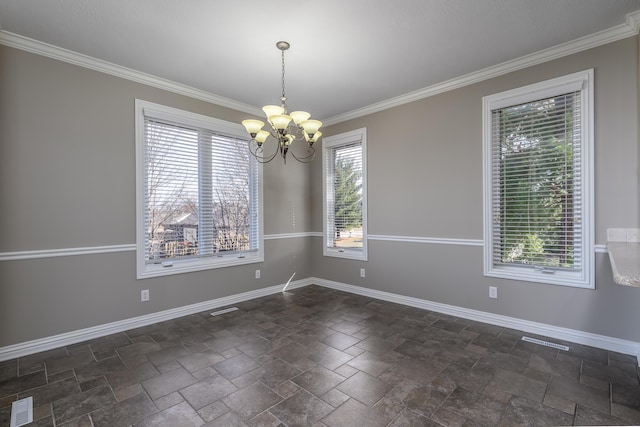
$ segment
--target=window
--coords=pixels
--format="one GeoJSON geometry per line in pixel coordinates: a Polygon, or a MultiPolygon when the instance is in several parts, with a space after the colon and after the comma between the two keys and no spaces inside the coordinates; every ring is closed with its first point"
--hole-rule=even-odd
{"type": "Polygon", "coordinates": [[[244,129],[240,125],[143,101],[136,100],[137,231],[137,264],[138,278],[142,278],[263,261],[261,206],[261,167],[248,152],[244,129]]]}
{"type": "Polygon", "coordinates": [[[325,138],[323,144],[324,218],[324,255],[356,259],[367,260],[366,192],[366,130],[365,128],[325,138]]]}
{"type": "Polygon", "coordinates": [[[593,243],[593,69],[483,98],[484,131],[484,271],[487,276],[590,288],[594,288],[593,243]]]}

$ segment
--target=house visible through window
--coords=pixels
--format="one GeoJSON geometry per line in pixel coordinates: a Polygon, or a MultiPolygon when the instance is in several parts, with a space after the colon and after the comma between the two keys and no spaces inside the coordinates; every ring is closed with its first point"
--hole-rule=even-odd
{"type": "Polygon", "coordinates": [[[323,142],[324,184],[324,209],[325,213],[324,232],[324,255],[367,260],[366,200],[366,132],[364,128],[355,131],[325,138],[323,142]]]}
{"type": "Polygon", "coordinates": [[[260,237],[260,172],[258,164],[248,151],[243,129],[239,125],[149,103],[137,101],[138,227],[138,277],[145,277],[260,261],[262,257],[260,237]]]}
{"type": "Polygon", "coordinates": [[[484,98],[485,132],[484,144],[485,156],[485,275],[574,286],[593,287],[592,206],[592,105],[591,96],[592,72],[584,72],[484,98]]]}

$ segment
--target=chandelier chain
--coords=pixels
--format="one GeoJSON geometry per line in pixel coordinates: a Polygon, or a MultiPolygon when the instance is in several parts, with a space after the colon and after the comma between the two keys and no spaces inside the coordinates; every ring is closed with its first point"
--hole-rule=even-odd
{"type": "Polygon", "coordinates": [[[281,101],[282,99],[283,108],[285,105],[286,98],[285,91],[285,57],[284,50],[281,51],[282,65],[282,96],[281,101]]]}

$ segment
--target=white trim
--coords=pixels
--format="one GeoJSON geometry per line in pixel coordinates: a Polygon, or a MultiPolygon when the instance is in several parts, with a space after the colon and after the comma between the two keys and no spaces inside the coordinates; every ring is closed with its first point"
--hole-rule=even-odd
{"type": "Polygon", "coordinates": [[[593,34],[505,62],[477,71],[420,89],[348,112],[327,118],[323,120],[325,127],[378,112],[477,83],[546,62],[624,39],[638,34],[640,30],[640,10],[632,13],[627,14],[625,23],[593,34]]]}
{"type": "Polygon", "coordinates": [[[125,67],[85,55],[0,29],[0,44],[64,62],[100,72],[110,75],[182,95],[197,99],[257,116],[263,116],[262,111],[257,107],[195,88],[125,67]]]}
{"type": "MultiPolygon", "coordinates": [[[[105,324],[21,343],[0,348],[0,361],[3,361],[65,346],[144,326],[153,324],[193,314],[207,311],[281,292],[285,283],[265,288],[233,295],[154,313],[105,324]]],[[[314,282],[311,278],[296,281],[289,284],[289,289],[307,286],[314,282]]]]}
{"type": "MultiPolygon", "coordinates": [[[[136,251],[136,243],[128,244],[104,246],[54,249],[8,252],[0,253],[0,262],[7,261],[35,259],[81,255],[88,255],[119,252],[136,251]]],[[[468,246],[483,246],[483,241],[478,239],[459,239],[443,238],[421,237],[398,236],[386,235],[369,235],[367,239],[371,240],[412,243],[457,245],[468,246]]],[[[315,237],[323,237],[323,232],[302,232],[300,233],[272,234],[264,236],[264,240],[273,240],[294,238],[315,237]]],[[[594,246],[594,253],[608,253],[606,245],[598,244],[594,246]]]]}
{"type": "Polygon", "coordinates": [[[369,235],[370,240],[388,241],[410,243],[435,244],[457,245],[470,246],[483,246],[483,241],[480,239],[467,239],[445,238],[424,237],[408,236],[377,235],[376,235],[369,235]]]}
{"type": "Polygon", "coordinates": [[[133,244],[124,244],[120,245],[101,246],[91,247],[68,248],[54,249],[9,252],[0,253],[0,261],[6,261],[32,259],[82,255],[87,255],[107,253],[120,252],[135,251],[137,245],[133,244]]]}
{"type": "Polygon", "coordinates": [[[536,322],[445,304],[362,287],[318,278],[312,278],[312,282],[317,285],[377,299],[432,311],[462,318],[553,338],[639,357],[639,367],[640,365],[640,343],[622,339],[536,322]]]}
{"type": "MultiPolygon", "coordinates": [[[[264,236],[264,240],[270,240],[285,239],[296,238],[311,237],[315,234],[313,233],[305,232],[300,232],[296,233],[288,233],[278,234],[266,235],[264,236]]],[[[320,233],[314,233],[316,234],[321,235],[320,233]]]]}

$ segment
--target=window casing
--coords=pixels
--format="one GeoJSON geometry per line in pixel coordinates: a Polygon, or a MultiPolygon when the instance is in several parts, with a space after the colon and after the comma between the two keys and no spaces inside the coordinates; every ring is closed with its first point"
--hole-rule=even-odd
{"type": "Polygon", "coordinates": [[[356,130],[329,137],[323,138],[323,180],[324,184],[323,201],[324,222],[323,227],[323,255],[354,259],[367,260],[367,201],[366,128],[356,130]]]}
{"type": "Polygon", "coordinates": [[[237,124],[136,99],[136,133],[137,275],[138,279],[263,261],[262,204],[262,168],[248,152],[244,129],[237,124]]]}
{"type": "Polygon", "coordinates": [[[487,276],[585,288],[594,288],[593,207],[593,69],[485,97],[483,101],[484,201],[484,274],[487,276]]]}

